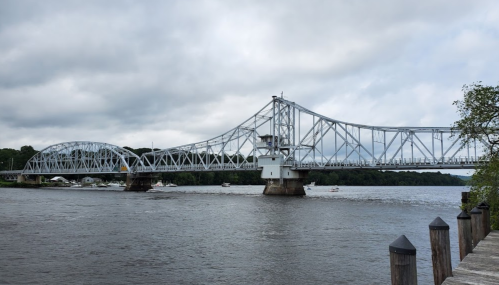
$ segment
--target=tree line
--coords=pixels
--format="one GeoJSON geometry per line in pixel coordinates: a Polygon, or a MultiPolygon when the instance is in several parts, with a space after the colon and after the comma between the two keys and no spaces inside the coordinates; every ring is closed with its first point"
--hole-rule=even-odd
{"type": "MultiPolygon", "coordinates": [[[[314,181],[316,185],[340,185],[363,186],[462,186],[467,183],[458,177],[447,174],[427,172],[422,173],[407,171],[398,172],[390,171],[366,170],[337,170],[335,171],[310,171],[308,177],[304,182],[307,184],[314,181]]],[[[166,182],[171,182],[180,185],[219,185],[225,182],[231,183],[233,185],[263,185],[267,182],[260,177],[260,171],[229,171],[225,172],[196,172],[174,173],[163,173],[157,179],[166,182]]]]}

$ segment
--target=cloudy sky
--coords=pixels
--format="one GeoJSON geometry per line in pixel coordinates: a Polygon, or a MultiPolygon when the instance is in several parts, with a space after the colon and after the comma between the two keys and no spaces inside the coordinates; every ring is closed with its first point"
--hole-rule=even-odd
{"type": "Polygon", "coordinates": [[[388,0],[274,1],[56,1],[0,0],[0,148],[16,148],[29,144],[39,150],[56,143],[79,140],[105,142],[121,146],[166,148],[212,138],[238,125],[283,91],[286,98],[325,116],[348,122],[373,125],[406,126],[450,126],[458,117],[452,102],[462,98],[462,85],[480,81],[488,85],[497,85],[499,80],[499,1],[493,0],[429,0],[407,1],[388,0]]]}

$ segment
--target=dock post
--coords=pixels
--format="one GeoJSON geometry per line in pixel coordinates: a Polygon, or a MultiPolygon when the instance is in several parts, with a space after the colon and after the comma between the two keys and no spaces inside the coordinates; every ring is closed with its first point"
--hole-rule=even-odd
{"type": "Polygon", "coordinates": [[[430,240],[431,246],[432,258],[434,281],[434,285],[441,285],[447,277],[452,276],[451,256],[450,247],[449,228],[448,224],[443,221],[440,217],[438,217],[429,224],[430,234],[430,240]]]}
{"type": "Polygon", "coordinates": [[[490,224],[490,213],[488,204],[484,202],[482,202],[476,207],[482,211],[482,221],[483,237],[485,238],[490,232],[491,225],[490,224]]]}
{"type": "Polygon", "coordinates": [[[470,192],[461,192],[461,200],[462,206],[465,210],[465,212],[469,213],[468,205],[467,205],[469,200],[470,194],[470,192]]]}
{"type": "Polygon", "coordinates": [[[473,247],[476,247],[479,241],[481,241],[484,237],[483,238],[482,219],[482,211],[476,207],[470,211],[471,217],[472,236],[473,242],[473,247]]]}
{"type": "Polygon", "coordinates": [[[389,245],[390,257],[391,281],[391,285],[416,285],[417,283],[416,251],[416,248],[412,244],[406,237],[405,235],[402,235],[389,245]]]}
{"type": "Polygon", "coordinates": [[[471,227],[471,218],[464,210],[457,216],[458,230],[459,249],[460,255],[461,262],[467,254],[472,252],[473,248],[472,236],[471,227]]]}

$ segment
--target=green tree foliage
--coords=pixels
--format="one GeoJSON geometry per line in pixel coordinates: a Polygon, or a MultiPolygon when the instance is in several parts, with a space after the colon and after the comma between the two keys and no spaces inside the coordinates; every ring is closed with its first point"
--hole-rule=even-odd
{"type": "Polygon", "coordinates": [[[318,185],[344,185],[367,186],[460,186],[465,185],[465,182],[460,178],[447,174],[443,174],[439,172],[434,173],[430,172],[424,173],[405,171],[398,172],[370,170],[339,170],[337,171],[311,171],[307,180],[307,183],[314,182],[318,185]]]}
{"type": "Polygon", "coordinates": [[[461,119],[455,122],[453,128],[461,131],[459,137],[467,143],[472,143],[474,140],[485,141],[489,144],[488,155],[498,155],[499,139],[499,86],[494,87],[490,86],[483,86],[480,82],[469,85],[463,85],[464,99],[461,101],[457,100],[453,104],[457,106],[461,119]]]}
{"type": "MultiPolygon", "coordinates": [[[[370,170],[339,170],[337,171],[311,171],[305,183],[316,182],[317,185],[343,185],[366,186],[460,186],[465,185],[465,181],[449,174],[435,173],[404,172],[406,171],[399,172],[370,170]]],[[[202,172],[180,173],[164,173],[159,175],[158,180],[166,183],[171,182],[180,185],[219,185],[225,182],[231,183],[233,185],[263,185],[267,182],[263,179],[262,180],[260,171],[226,171],[222,172],[202,172]]]]}
{"type": "Polygon", "coordinates": [[[16,170],[23,169],[26,163],[31,157],[38,152],[31,146],[24,146],[19,150],[7,148],[0,149],[0,171],[7,170],[16,170]]]}
{"type": "Polygon", "coordinates": [[[488,145],[482,158],[482,162],[477,168],[470,182],[471,186],[470,195],[470,204],[467,208],[473,207],[482,202],[488,203],[490,207],[491,221],[493,229],[499,229],[499,164],[499,86],[484,86],[480,82],[469,85],[463,87],[464,96],[463,100],[454,102],[458,109],[461,119],[455,122],[453,128],[461,131],[459,137],[469,144],[473,143],[476,140],[487,142],[488,145]]]}

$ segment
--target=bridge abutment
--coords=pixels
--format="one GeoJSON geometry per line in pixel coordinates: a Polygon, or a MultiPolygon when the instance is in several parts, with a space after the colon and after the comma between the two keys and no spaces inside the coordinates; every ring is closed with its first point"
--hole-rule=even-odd
{"type": "Polygon", "coordinates": [[[35,179],[34,180],[28,179],[24,174],[23,176],[22,174],[17,176],[17,182],[19,183],[36,184],[41,184],[41,176],[39,175],[35,175],[35,179]]]}
{"type": "Polygon", "coordinates": [[[154,176],[153,173],[129,173],[127,175],[125,191],[131,191],[144,192],[149,190],[153,188],[152,185],[152,180],[154,176]]]}

